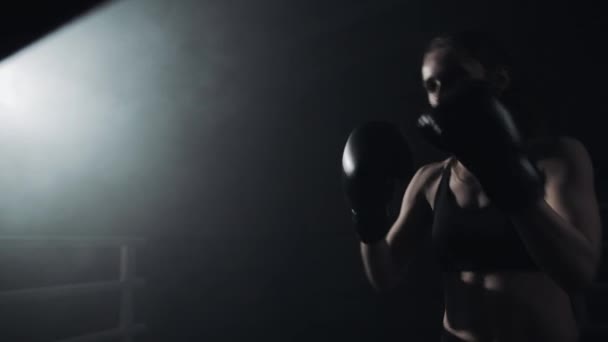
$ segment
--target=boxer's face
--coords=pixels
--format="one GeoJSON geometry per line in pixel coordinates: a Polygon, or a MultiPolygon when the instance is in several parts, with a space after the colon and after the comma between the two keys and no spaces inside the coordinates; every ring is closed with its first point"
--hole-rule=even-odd
{"type": "Polygon", "coordinates": [[[426,54],[423,61],[422,70],[422,76],[423,86],[427,94],[429,104],[433,107],[437,106],[441,101],[442,95],[460,82],[467,79],[485,79],[485,72],[483,66],[476,60],[463,56],[450,48],[441,48],[430,51],[426,54]]]}

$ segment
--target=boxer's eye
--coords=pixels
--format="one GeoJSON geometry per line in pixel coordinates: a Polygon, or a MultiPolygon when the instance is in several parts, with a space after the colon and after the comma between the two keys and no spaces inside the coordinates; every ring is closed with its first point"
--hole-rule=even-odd
{"type": "Polygon", "coordinates": [[[423,82],[423,86],[427,92],[432,93],[437,93],[440,89],[443,91],[448,90],[462,81],[469,79],[470,77],[469,73],[464,69],[460,67],[453,67],[444,71],[433,77],[431,77],[423,82]]]}
{"type": "Polygon", "coordinates": [[[433,79],[429,79],[423,82],[423,86],[427,92],[432,93],[434,93],[438,91],[440,83],[439,82],[437,79],[431,78],[433,79]]]}

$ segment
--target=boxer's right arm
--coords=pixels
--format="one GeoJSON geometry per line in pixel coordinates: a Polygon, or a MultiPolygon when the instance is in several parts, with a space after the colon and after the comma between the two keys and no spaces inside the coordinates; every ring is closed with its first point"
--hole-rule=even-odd
{"type": "Polygon", "coordinates": [[[402,202],[400,212],[385,239],[372,244],[361,243],[361,253],[366,274],[370,282],[375,289],[381,291],[390,290],[398,284],[405,272],[405,268],[412,257],[417,252],[424,233],[428,231],[432,222],[432,210],[426,196],[426,190],[435,169],[432,163],[419,168],[407,186],[402,202]]]}

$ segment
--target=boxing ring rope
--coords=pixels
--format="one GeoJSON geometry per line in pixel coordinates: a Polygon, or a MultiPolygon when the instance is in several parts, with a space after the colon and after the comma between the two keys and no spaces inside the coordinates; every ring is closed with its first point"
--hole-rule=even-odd
{"type": "Polygon", "coordinates": [[[0,238],[0,245],[8,245],[12,247],[31,248],[50,246],[81,247],[117,247],[120,253],[119,264],[119,280],[81,283],[63,285],[5,291],[0,292],[0,304],[28,299],[43,299],[54,297],[68,296],[91,293],[93,294],[111,291],[120,291],[120,307],[118,327],[60,340],[56,342],[89,342],[106,341],[119,338],[121,342],[133,342],[133,337],[146,331],[146,325],[134,323],[133,296],[135,290],[145,285],[145,280],[136,276],[136,248],[146,242],[141,238],[123,237],[33,237],[5,236],[0,238]]]}

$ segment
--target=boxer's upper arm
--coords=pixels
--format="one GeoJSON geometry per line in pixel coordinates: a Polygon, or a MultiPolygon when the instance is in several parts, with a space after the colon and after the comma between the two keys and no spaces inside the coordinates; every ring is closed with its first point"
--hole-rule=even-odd
{"type": "Polygon", "coordinates": [[[581,232],[589,242],[594,251],[599,254],[601,246],[601,227],[599,211],[595,190],[593,169],[590,157],[585,147],[577,140],[570,138],[563,138],[558,145],[555,161],[549,164],[547,168],[547,179],[545,188],[546,192],[545,200],[560,216],[569,222],[581,232]]]}
{"type": "Polygon", "coordinates": [[[436,170],[439,166],[436,163],[423,166],[415,174],[408,185],[404,194],[399,215],[392,227],[387,236],[387,242],[391,250],[391,253],[399,266],[403,266],[417,250],[423,237],[428,231],[432,222],[432,210],[426,197],[426,190],[436,170]]]}

